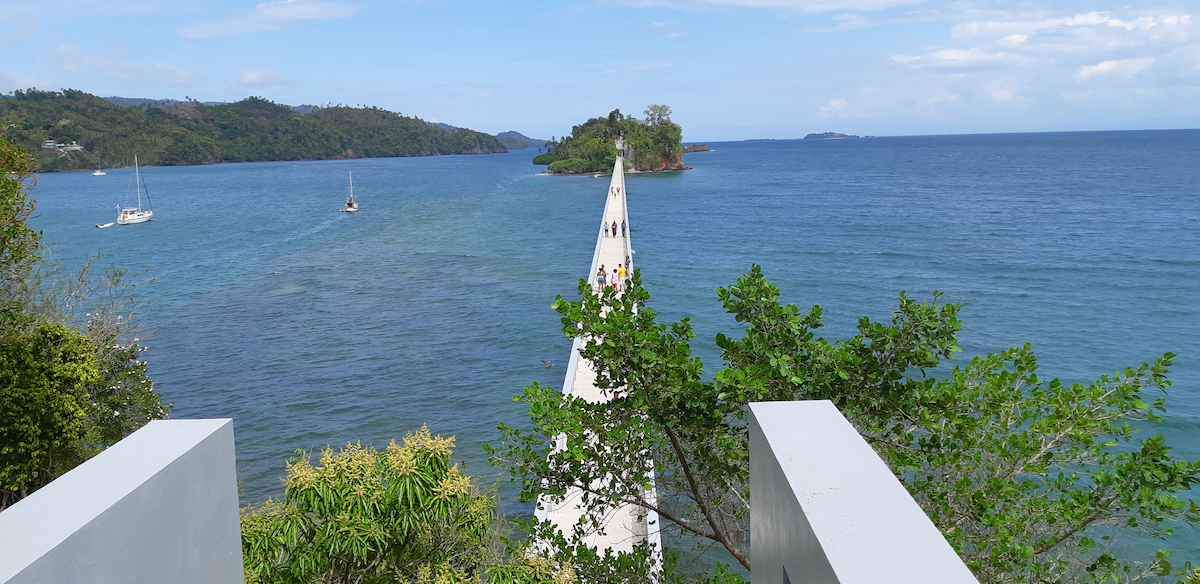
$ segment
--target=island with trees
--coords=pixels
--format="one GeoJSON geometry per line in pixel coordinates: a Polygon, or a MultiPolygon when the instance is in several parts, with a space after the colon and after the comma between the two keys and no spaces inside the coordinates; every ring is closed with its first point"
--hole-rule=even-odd
{"type": "Polygon", "coordinates": [[[4,127],[6,139],[34,154],[40,171],[68,171],[131,165],[135,153],[144,165],[185,165],[259,161],[286,161],[508,152],[504,145],[492,135],[461,128],[442,128],[416,118],[374,107],[317,107],[306,113],[253,96],[232,104],[207,105],[194,101],[155,107],[149,105],[126,107],[75,89],[58,92],[33,90],[17,91],[0,99],[0,127],[4,127]]]}
{"type": "Polygon", "coordinates": [[[681,127],[670,120],[671,109],[664,105],[650,105],[644,112],[645,120],[622,114],[619,109],[611,111],[607,117],[593,118],[582,124],[573,127],[571,135],[558,139],[552,138],[546,145],[546,151],[533,158],[533,164],[547,165],[547,172],[558,174],[605,172],[611,171],[618,154],[615,145],[615,139],[624,135],[627,170],[634,172],[675,171],[685,169],[682,158],[681,127]]]}

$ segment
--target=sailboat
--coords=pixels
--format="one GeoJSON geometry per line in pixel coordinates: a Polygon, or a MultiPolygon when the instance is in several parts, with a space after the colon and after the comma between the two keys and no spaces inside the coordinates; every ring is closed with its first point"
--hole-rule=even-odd
{"type": "Polygon", "coordinates": [[[98,169],[93,172],[92,175],[95,176],[103,176],[107,174],[103,171],[104,170],[98,168],[98,169]]]}
{"type": "MultiPolygon", "coordinates": [[[[144,187],[144,183],[141,179],[136,156],[135,154],[135,174],[134,178],[135,190],[137,194],[137,207],[130,207],[122,208],[118,206],[119,210],[119,214],[116,222],[121,225],[127,225],[145,222],[150,220],[153,215],[152,209],[143,210],[141,202],[142,191],[144,187]]],[[[147,207],[151,206],[147,188],[146,193],[147,207]]]]}
{"type": "Polygon", "coordinates": [[[350,172],[349,181],[350,179],[349,194],[344,207],[339,211],[344,212],[356,212],[358,209],[358,205],[355,198],[353,190],[352,172],[350,172]]]}

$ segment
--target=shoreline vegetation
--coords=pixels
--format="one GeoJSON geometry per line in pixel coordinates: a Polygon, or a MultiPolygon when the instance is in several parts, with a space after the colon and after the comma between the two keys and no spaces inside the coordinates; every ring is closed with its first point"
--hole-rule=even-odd
{"type": "Polygon", "coordinates": [[[254,96],[232,104],[205,105],[197,101],[173,103],[160,108],[152,105],[123,106],[78,90],[46,91],[31,89],[0,98],[0,125],[7,140],[28,150],[38,162],[38,172],[76,171],[128,166],[136,153],[146,166],[199,165],[232,162],[290,161],[461,154],[505,153],[509,150],[495,136],[462,128],[444,127],[380,108],[336,106],[295,109],[254,96]]]}
{"type": "Polygon", "coordinates": [[[546,165],[548,174],[585,174],[610,172],[618,154],[614,140],[624,136],[626,172],[653,172],[686,170],[682,158],[681,127],[670,120],[671,109],[664,105],[650,105],[644,112],[646,120],[622,114],[618,108],[604,117],[591,118],[582,124],[573,127],[571,135],[560,139],[552,138],[533,160],[534,165],[546,165]]]}

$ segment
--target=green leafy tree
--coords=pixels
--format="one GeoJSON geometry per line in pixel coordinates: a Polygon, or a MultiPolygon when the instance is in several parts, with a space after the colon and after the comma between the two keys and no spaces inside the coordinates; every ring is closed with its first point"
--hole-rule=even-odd
{"type": "MultiPolygon", "coordinates": [[[[982,581],[1128,580],[1141,575],[1184,575],[1170,566],[1166,551],[1149,558],[1119,557],[1113,538],[1144,533],[1166,538],[1171,522],[1197,522],[1195,504],[1179,496],[1200,478],[1200,464],[1172,459],[1161,435],[1136,441],[1130,422],[1154,423],[1165,405],[1161,397],[1145,402],[1145,392],[1165,390],[1170,356],[1086,386],[1037,381],[1028,347],[974,359],[969,365],[933,377],[941,361],[956,353],[959,304],[942,302],[940,295],[925,303],[900,295],[898,310],[883,322],[859,318],[856,336],[832,342],[815,335],[823,323],[820,306],[803,313],[793,305],[779,305],[779,292],[755,267],[734,285],[716,290],[721,303],[745,328],[742,338],[716,336],[727,366],[705,381],[701,362],[690,353],[691,325],[687,319],[667,325],[657,322],[637,270],[624,296],[607,291],[599,297],[582,281],[579,302],[554,301],[566,335],[586,339],[581,354],[597,370],[596,385],[614,399],[594,404],[534,383],[516,398],[528,406],[532,428],[527,431],[501,423],[502,444],[490,448],[494,463],[509,469],[527,501],[542,493],[559,499],[570,490],[581,490],[586,512],[576,531],[596,530],[599,517],[619,504],[656,510],[665,526],[720,545],[748,570],[751,566],[746,537],[749,508],[746,404],[757,401],[831,399],[873,445],[982,581]],[[657,500],[646,497],[651,483],[657,486],[657,500]],[[644,460],[653,459],[655,476],[644,460]]],[[[541,524],[532,529],[537,537],[563,545],[541,524]]]]}
{"type": "Polygon", "coordinates": [[[0,138],[0,329],[4,355],[0,387],[0,510],[25,496],[154,419],[163,418],[169,409],[154,391],[133,322],[136,286],[121,269],[107,268],[102,276],[92,276],[90,262],[70,277],[63,274],[58,265],[42,261],[41,233],[29,228],[26,221],[36,202],[27,199],[34,162],[23,150],[0,138]]]}
{"type": "Polygon", "coordinates": [[[76,459],[76,449],[86,434],[86,386],[96,381],[100,375],[95,362],[95,345],[84,335],[60,324],[44,324],[25,332],[11,330],[0,339],[0,417],[0,509],[69,468],[76,459]]]}
{"type": "Polygon", "coordinates": [[[8,306],[14,299],[7,292],[18,287],[26,281],[30,272],[40,257],[40,233],[27,225],[27,219],[35,206],[27,197],[27,193],[33,188],[35,180],[34,170],[35,162],[24,149],[10,143],[0,134],[0,293],[5,293],[0,302],[8,306]]]}

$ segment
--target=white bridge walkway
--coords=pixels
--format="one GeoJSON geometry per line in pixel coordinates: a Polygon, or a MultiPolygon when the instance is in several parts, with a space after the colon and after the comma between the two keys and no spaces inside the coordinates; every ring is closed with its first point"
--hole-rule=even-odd
{"type": "MultiPolygon", "coordinates": [[[[618,155],[607,192],[602,221],[607,230],[599,233],[587,281],[595,287],[597,271],[603,266],[610,285],[613,277],[613,270],[633,256],[631,244],[622,157],[618,155]],[[618,230],[614,238],[611,228],[615,222],[618,230]],[[621,225],[627,226],[623,235],[621,225]]],[[[647,540],[655,546],[657,556],[661,558],[661,544],[657,514],[631,505],[615,509],[604,518],[601,533],[587,534],[585,540],[588,545],[601,550],[610,549],[616,552],[631,551],[634,545],[647,540]]],[[[609,397],[595,386],[596,372],[589,362],[579,357],[579,350],[585,341],[578,336],[573,342],[562,393],[574,395],[591,402],[608,401],[609,397]]],[[[552,505],[547,497],[540,497],[535,515],[539,519],[547,519],[569,536],[573,531],[583,512],[578,503],[581,494],[577,491],[569,494],[560,504],[552,505]]],[[[632,278],[632,268],[627,266],[627,278],[632,278]]],[[[617,149],[622,150],[622,143],[618,139],[617,149]]],[[[655,500],[654,493],[649,493],[649,500],[655,500]]]]}

